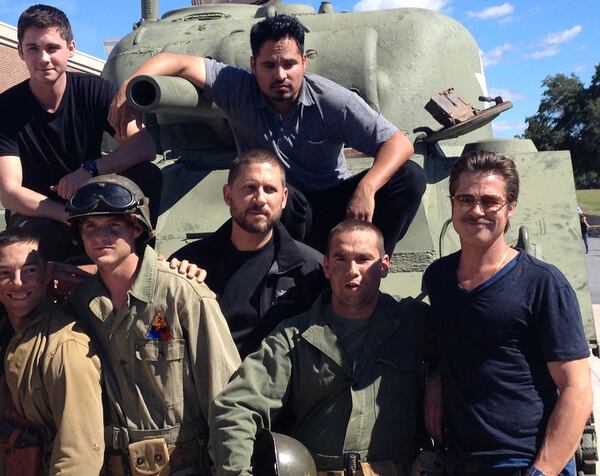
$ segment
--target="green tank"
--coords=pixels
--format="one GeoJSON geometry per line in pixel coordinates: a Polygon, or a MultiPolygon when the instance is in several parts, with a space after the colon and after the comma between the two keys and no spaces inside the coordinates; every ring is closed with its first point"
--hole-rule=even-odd
{"type": "MultiPolygon", "coordinates": [[[[102,75],[117,86],[146,60],[162,51],[206,56],[249,70],[251,52],[248,35],[252,24],[266,17],[282,13],[297,15],[308,28],[305,43],[309,71],[331,79],[360,94],[373,108],[379,111],[414,140],[415,152],[412,159],[424,167],[429,185],[409,231],[393,252],[392,273],[382,282],[384,290],[397,296],[420,295],[422,273],[434,259],[459,249],[459,240],[449,221],[451,214],[448,192],[448,172],[454,160],[466,150],[493,149],[515,160],[522,182],[519,204],[507,239],[562,270],[577,293],[589,345],[597,355],[597,342],[578,218],[571,159],[568,151],[539,152],[530,140],[493,138],[490,120],[511,105],[500,98],[489,98],[478,43],[464,26],[446,15],[428,10],[408,8],[372,12],[336,13],[332,4],[324,1],[317,12],[308,5],[275,3],[266,5],[224,4],[194,5],[171,11],[159,18],[157,1],[142,1],[142,18],[112,50],[102,75]],[[456,103],[456,93],[465,103],[466,117],[458,109],[448,116],[448,103],[456,103]]],[[[157,229],[157,249],[166,257],[189,241],[207,236],[230,217],[221,193],[229,163],[235,155],[235,143],[226,117],[219,109],[205,101],[194,85],[180,78],[143,77],[129,83],[128,101],[143,112],[157,148],[164,177],[162,210],[157,229]]],[[[593,427],[587,427],[577,464],[584,474],[595,474],[596,452],[593,427]]],[[[351,170],[358,172],[371,164],[373,158],[348,153],[351,170]]]]}

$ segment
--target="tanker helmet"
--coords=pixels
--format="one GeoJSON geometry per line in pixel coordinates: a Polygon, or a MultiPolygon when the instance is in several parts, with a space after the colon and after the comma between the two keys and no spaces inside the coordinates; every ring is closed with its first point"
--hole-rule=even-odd
{"type": "Polygon", "coordinates": [[[153,235],[148,204],[149,200],[132,180],[119,175],[102,175],[91,179],[70,198],[65,207],[69,222],[76,225],[83,217],[98,215],[133,215],[141,224],[149,238],[153,235]]]}
{"type": "Polygon", "coordinates": [[[253,474],[258,474],[262,476],[317,476],[317,471],[314,461],[310,453],[303,444],[289,436],[265,430],[260,430],[257,434],[254,446],[252,461],[253,474]]]}

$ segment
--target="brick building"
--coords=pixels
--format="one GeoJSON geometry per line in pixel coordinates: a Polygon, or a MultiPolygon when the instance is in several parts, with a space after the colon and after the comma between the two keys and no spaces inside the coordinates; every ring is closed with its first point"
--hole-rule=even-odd
{"type": "MultiPolygon", "coordinates": [[[[17,50],[17,28],[0,21],[0,92],[4,91],[10,87],[28,78],[28,73],[24,63],[19,57],[17,50]]],[[[72,71],[78,71],[93,74],[100,74],[104,65],[104,61],[90,55],[77,51],[73,58],[69,60],[68,69],[72,71]]]]}

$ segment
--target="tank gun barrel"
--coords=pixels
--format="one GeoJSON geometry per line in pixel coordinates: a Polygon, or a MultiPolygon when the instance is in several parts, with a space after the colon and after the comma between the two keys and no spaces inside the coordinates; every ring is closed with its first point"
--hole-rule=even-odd
{"type": "Polygon", "coordinates": [[[160,18],[159,13],[159,9],[158,0],[141,0],[141,17],[142,21],[158,21],[160,18]]]}
{"type": "Polygon", "coordinates": [[[127,101],[131,107],[141,112],[161,114],[177,114],[191,116],[198,116],[210,118],[225,117],[221,110],[205,99],[200,90],[189,81],[183,78],[167,76],[150,76],[142,75],[132,79],[128,85],[126,92],[127,101]]]}

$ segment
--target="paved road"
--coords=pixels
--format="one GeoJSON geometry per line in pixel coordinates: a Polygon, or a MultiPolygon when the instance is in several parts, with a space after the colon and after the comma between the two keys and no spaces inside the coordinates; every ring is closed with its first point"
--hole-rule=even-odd
{"type": "Polygon", "coordinates": [[[600,305],[600,238],[589,238],[589,252],[586,256],[586,261],[591,295],[593,304],[600,305]]]}
{"type": "MultiPolygon", "coordinates": [[[[600,242],[600,238],[589,238],[589,252],[586,256],[586,262],[588,273],[589,285],[594,311],[594,317],[597,335],[600,335],[600,242]]],[[[590,361],[592,372],[592,380],[594,395],[594,417],[597,433],[600,433],[598,429],[600,420],[600,359],[591,356],[590,361]]]]}

